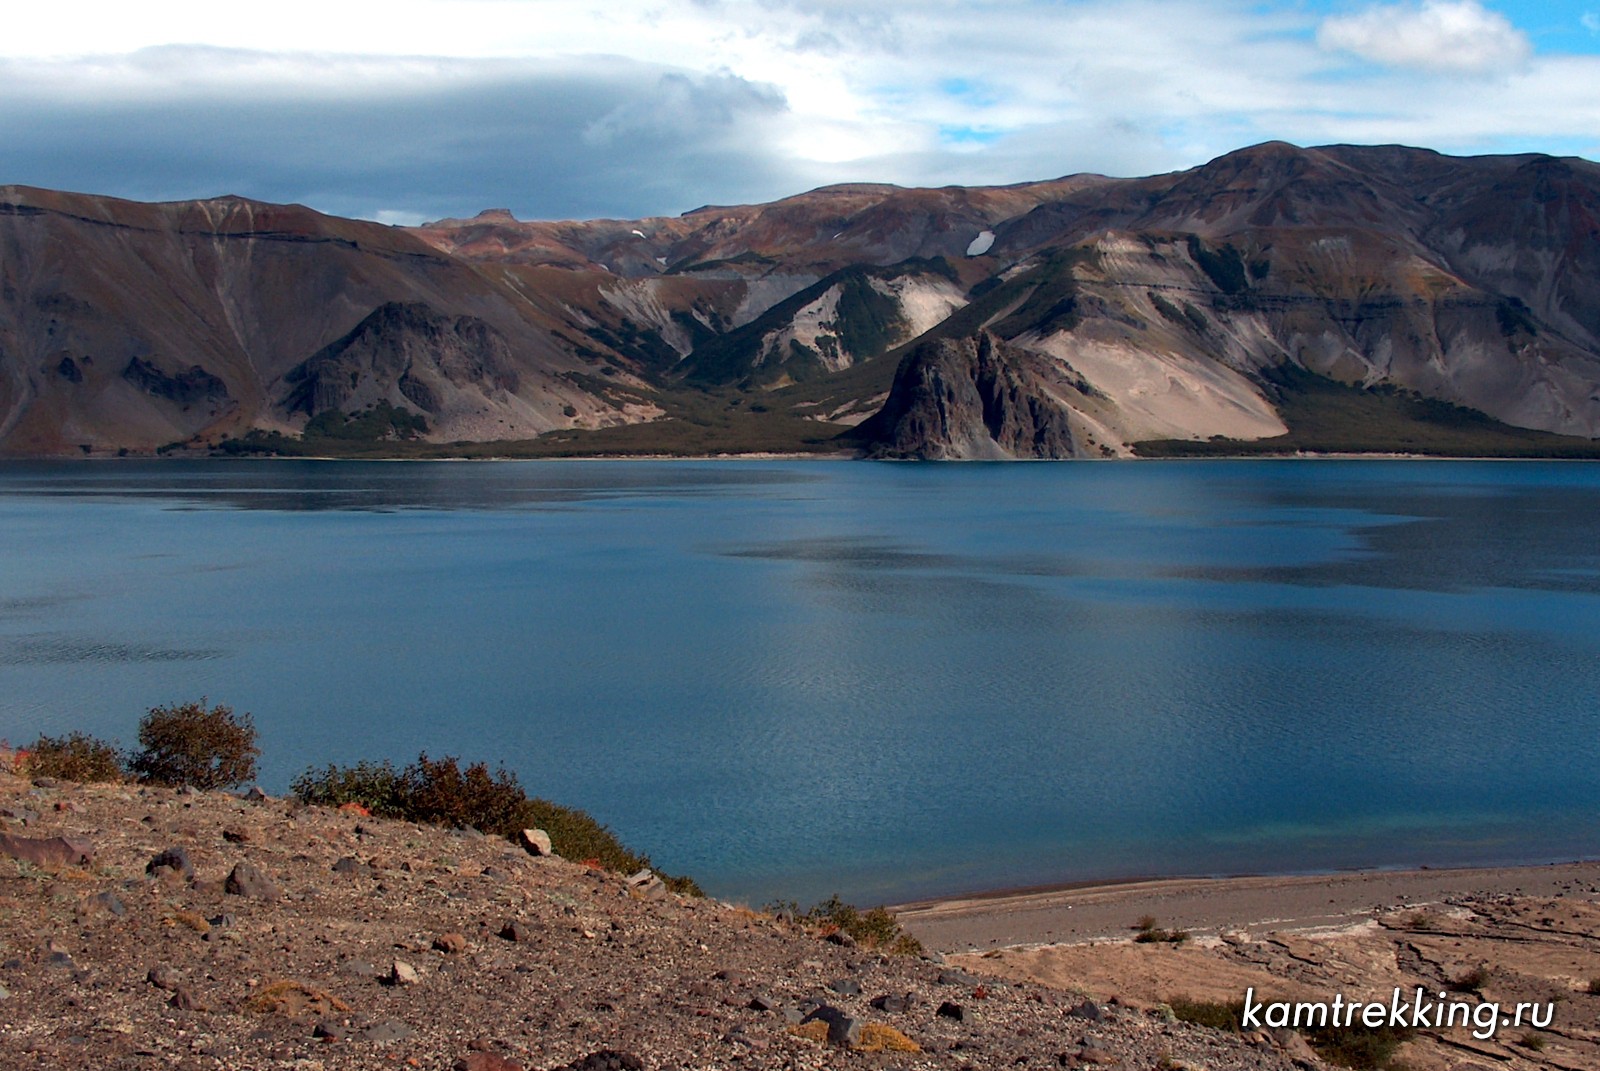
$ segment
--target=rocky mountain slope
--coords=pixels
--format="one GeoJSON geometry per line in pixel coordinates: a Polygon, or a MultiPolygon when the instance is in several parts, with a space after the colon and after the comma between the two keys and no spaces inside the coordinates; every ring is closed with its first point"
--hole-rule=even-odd
{"type": "Polygon", "coordinates": [[[1281,1071],[1318,1066],[1296,1036],[1245,1038],[1171,1020],[1157,1011],[1085,1000],[1063,988],[980,977],[923,958],[879,953],[751,910],[685,897],[574,862],[529,855],[504,840],[264,799],[130,786],[31,782],[0,771],[0,1045],[8,1069],[363,1069],[394,1067],[465,1071],[784,1068],[1183,1067],[1227,1071],[1281,1071]]]}
{"type": "MultiPolygon", "coordinates": [[[[295,434],[320,412],[390,405],[421,415],[428,442],[505,441],[508,453],[850,448],[899,456],[968,456],[946,442],[880,438],[897,369],[927,342],[993,336],[1037,373],[998,405],[1054,411],[1071,431],[976,452],[985,456],[1125,456],[1146,440],[1302,443],[1291,419],[1333,386],[1420,398],[1476,412],[1509,427],[1595,440],[1600,426],[1600,165],[1535,155],[1459,158],[1398,146],[1301,148],[1269,142],[1188,171],[1133,180],[1090,175],[990,189],[833,186],[762,206],[705,207],[675,218],[525,223],[500,210],[407,231],[234,199],[156,206],[9,187],[0,190],[0,451],[17,454],[213,443],[257,428],[295,434]]],[[[1359,448],[1397,449],[1395,430],[1357,421],[1348,438],[1359,448]]]]}

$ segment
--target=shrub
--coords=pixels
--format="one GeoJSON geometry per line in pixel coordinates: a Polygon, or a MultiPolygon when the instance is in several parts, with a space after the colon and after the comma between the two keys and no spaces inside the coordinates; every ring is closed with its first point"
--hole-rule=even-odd
{"type": "Polygon", "coordinates": [[[42,735],[26,750],[25,768],[31,775],[53,777],[81,783],[121,781],[125,776],[122,754],[115,745],[74,730],[66,736],[58,738],[42,735]]]}
{"type": "Polygon", "coordinates": [[[1155,916],[1145,915],[1140,917],[1135,927],[1136,934],[1133,940],[1137,943],[1170,943],[1175,945],[1183,943],[1189,939],[1189,931],[1178,929],[1170,930],[1159,928],[1155,916]]]}
{"type": "Polygon", "coordinates": [[[1449,986],[1452,991],[1477,993],[1487,984],[1491,977],[1491,970],[1485,965],[1480,965],[1465,971],[1459,975],[1449,979],[1449,986]]]}
{"type": "Polygon", "coordinates": [[[1587,993],[1591,995],[1600,995],[1600,977],[1595,977],[1588,980],[1586,988],[1587,993]]]}
{"type": "Polygon", "coordinates": [[[794,901],[767,905],[770,913],[791,915],[798,921],[826,934],[841,932],[866,947],[904,955],[920,955],[924,950],[919,941],[904,931],[893,914],[883,907],[875,907],[864,912],[834,895],[804,911],[794,901]]]}
{"type": "Polygon", "coordinates": [[[399,772],[388,761],[378,764],[362,761],[351,767],[340,767],[330,764],[320,771],[310,767],[291,783],[291,792],[299,799],[309,804],[336,807],[349,803],[360,804],[374,815],[400,817],[405,813],[399,772]]]}
{"type": "MultiPolygon", "coordinates": [[[[648,857],[628,850],[608,828],[585,812],[526,795],[515,774],[501,766],[491,771],[485,762],[474,763],[463,769],[455,756],[433,759],[423,752],[416,761],[399,772],[387,761],[380,764],[361,762],[351,768],[329,765],[321,770],[308,769],[291,783],[291,792],[304,803],[332,806],[358,802],[377,816],[430,824],[474,828],[492,835],[515,837],[523,828],[540,828],[550,835],[553,849],[565,858],[593,862],[614,872],[631,873],[653,866],[648,857]]],[[[684,895],[704,895],[698,884],[688,877],[658,874],[669,889],[684,895]]]]}
{"type": "Polygon", "coordinates": [[[139,724],[138,739],[143,749],[128,763],[131,771],[148,783],[173,786],[186,785],[205,790],[234,786],[255,779],[258,735],[249,713],[237,717],[228,706],[207,707],[204,697],[200,701],[152,708],[139,724]]]}
{"type": "Polygon", "coordinates": [[[1347,1027],[1318,1027],[1303,1031],[1305,1038],[1323,1059],[1332,1064],[1362,1071],[1401,1071],[1405,1065],[1394,1059],[1396,1051],[1402,1043],[1414,1036],[1414,1028],[1386,1026],[1372,1027],[1359,1022],[1347,1027]]]}
{"type": "Polygon", "coordinates": [[[1172,998],[1167,1002],[1178,1020],[1226,1032],[1236,1032],[1240,1031],[1244,1008],[1244,1002],[1197,1001],[1184,998],[1172,998]]]}

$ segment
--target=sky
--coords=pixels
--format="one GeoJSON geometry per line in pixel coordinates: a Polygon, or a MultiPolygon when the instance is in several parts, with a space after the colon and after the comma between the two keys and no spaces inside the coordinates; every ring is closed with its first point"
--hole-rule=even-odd
{"type": "Polygon", "coordinates": [[[1139,176],[1188,168],[1250,143],[1405,143],[1457,154],[1531,152],[1600,157],[1600,0],[1130,0],[587,0],[277,0],[271,6],[156,0],[139,4],[57,0],[8,7],[0,40],[0,181],[156,201],[234,194],[407,225],[505,207],[523,219],[671,216],[702,205],[760,202],[847,180],[924,186],[1004,184],[1085,172],[1139,176]]]}

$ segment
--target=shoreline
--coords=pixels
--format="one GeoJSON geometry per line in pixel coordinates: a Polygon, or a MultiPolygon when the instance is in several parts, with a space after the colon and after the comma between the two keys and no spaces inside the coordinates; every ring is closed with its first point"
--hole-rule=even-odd
{"type": "Polygon", "coordinates": [[[1150,878],[1073,884],[1044,888],[1008,889],[889,905],[902,925],[932,950],[957,953],[1014,947],[1132,940],[1139,918],[1154,916],[1160,926],[1185,930],[1200,938],[1234,931],[1268,929],[1277,932],[1333,930],[1360,924],[1378,910],[1403,906],[1423,906],[1460,898],[1517,895],[1557,897],[1570,893],[1600,894],[1600,860],[1508,866],[1344,871],[1322,874],[1150,878]]]}

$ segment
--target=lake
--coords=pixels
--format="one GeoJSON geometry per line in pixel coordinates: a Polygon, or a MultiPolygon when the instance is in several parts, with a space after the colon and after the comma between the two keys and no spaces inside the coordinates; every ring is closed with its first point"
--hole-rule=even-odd
{"type": "Polygon", "coordinates": [[[1022,885],[1146,875],[1319,871],[1355,867],[1535,862],[1600,855],[1600,464],[1316,460],[942,465],[800,461],[436,463],[213,461],[0,464],[0,735],[15,744],[77,728],[129,744],[147,707],[203,696],[253,714],[262,737],[261,783],[275,793],[309,765],[446,754],[507,764],[530,792],[587,809],[667,870],[695,875],[712,895],[754,903],[840,894],[861,904],[1022,885]]]}

